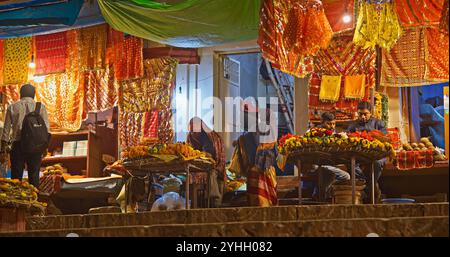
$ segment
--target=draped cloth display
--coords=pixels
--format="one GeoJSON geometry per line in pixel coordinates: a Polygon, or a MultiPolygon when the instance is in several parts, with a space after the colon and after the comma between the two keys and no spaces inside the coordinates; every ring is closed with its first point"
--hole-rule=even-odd
{"type": "Polygon", "coordinates": [[[107,43],[108,27],[105,23],[101,25],[99,25],[80,29],[78,32],[78,38],[80,61],[80,70],[88,70],[105,68],[106,61],[106,47],[107,43]]]}
{"type": "Polygon", "coordinates": [[[143,76],[143,39],[132,36],[125,36],[123,32],[119,32],[112,29],[110,29],[111,40],[112,48],[112,62],[114,66],[114,78],[117,80],[124,80],[138,78],[143,76]]]}
{"type": "Polygon", "coordinates": [[[321,2],[316,0],[309,0],[301,2],[292,0],[283,1],[279,0],[265,0],[261,9],[261,18],[259,32],[258,41],[263,57],[272,63],[274,67],[288,74],[298,77],[303,77],[312,72],[312,64],[311,59],[306,56],[314,54],[320,49],[327,47],[333,32],[324,12],[321,2]]]}
{"type": "Polygon", "coordinates": [[[339,0],[327,0],[323,2],[324,9],[328,20],[334,33],[335,33],[351,29],[354,29],[355,22],[354,21],[354,0],[345,0],[347,1],[339,0]],[[348,14],[352,18],[351,22],[345,23],[342,18],[344,14],[348,14]]]}
{"type": "Polygon", "coordinates": [[[358,17],[353,40],[355,44],[359,45],[365,48],[378,46],[389,49],[394,45],[401,35],[402,31],[393,0],[362,0],[359,5],[358,12],[358,17]]]}
{"type": "Polygon", "coordinates": [[[52,131],[56,131],[61,130],[71,132],[79,130],[81,126],[83,112],[84,94],[83,85],[78,82],[78,77],[68,72],[65,73],[48,75],[43,83],[36,83],[36,99],[41,102],[46,106],[52,131]]]}
{"type": "Polygon", "coordinates": [[[174,134],[173,130],[172,121],[171,101],[173,92],[173,82],[176,70],[177,60],[173,58],[158,58],[154,59],[149,59],[144,61],[144,77],[137,79],[120,81],[119,86],[119,105],[121,109],[120,132],[121,145],[124,147],[138,144],[143,141],[152,141],[145,135],[154,135],[154,126],[146,122],[146,116],[157,122],[157,142],[162,143],[167,143],[172,142],[174,134]],[[156,119],[154,111],[157,111],[158,116],[156,119]]]}
{"type": "Polygon", "coordinates": [[[396,10],[399,19],[403,28],[407,27],[430,26],[435,26],[439,24],[439,19],[444,6],[444,0],[395,0],[396,10]]]}
{"type": "Polygon", "coordinates": [[[118,101],[118,85],[114,78],[114,71],[111,65],[105,69],[96,70],[90,71],[85,71],[83,74],[82,81],[84,89],[84,93],[85,97],[84,102],[84,110],[85,114],[92,111],[100,111],[112,108],[117,105],[118,101]]]}
{"type": "Polygon", "coordinates": [[[339,98],[340,94],[341,82],[341,76],[334,76],[322,75],[321,80],[319,96],[319,99],[322,101],[336,102],[339,98]]]}
{"type": "Polygon", "coordinates": [[[441,33],[438,29],[428,28],[409,28],[390,51],[383,49],[382,54],[383,65],[382,63],[381,82],[382,86],[398,87],[419,86],[441,82],[448,81],[449,64],[448,53],[449,39],[447,34],[441,33]]]}
{"type": "Polygon", "coordinates": [[[365,79],[366,81],[365,75],[348,75],[350,76],[345,76],[344,85],[344,97],[347,99],[355,99],[360,100],[364,98],[365,92],[365,79]]]}
{"type": "Polygon", "coordinates": [[[260,0],[250,0],[246,1],[238,0],[182,0],[175,4],[164,3],[152,0],[99,0],[98,2],[102,15],[108,24],[118,31],[122,31],[128,34],[163,44],[179,47],[199,48],[232,42],[251,40],[257,37],[258,29],[260,0]]]}
{"type": "Polygon", "coordinates": [[[36,68],[35,75],[45,75],[53,73],[60,73],[65,71],[66,58],[67,52],[67,45],[66,32],[61,32],[59,33],[49,34],[47,35],[37,36],[34,38],[35,42],[35,48],[36,68]]]}
{"type": "Polygon", "coordinates": [[[172,58],[160,58],[156,59],[144,60],[145,74],[143,78],[121,82],[120,87],[119,104],[122,110],[129,112],[143,112],[150,111],[154,109],[170,109],[170,97],[172,93],[172,82],[174,78],[176,70],[177,60],[172,58]]]}
{"type": "Polygon", "coordinates": [[[4,46],[3,73],[3,84],[19,84],[27,82],[28,78],[28,72],[29,70],[28,65],[31,60],[31,49],[32,37],[24,37],[20,38],[4,39],[4,46]]]}
{"type": "Polygon", "coordinates": [[[439,27],[443,32],[449,33],[449,0],[445,0],[445,2],[442,10],[439,27]]]}
{"type": "Polygon", "coordinates": [[[365,49],[356,45],[352,41],[353,35],[351,30],[334,36],[328,48],[318,52],[314,58],[314,72],[310,78],[309,107],[309,112],[310,120],[315,121],[320,120],[321,113],[325,111],[331,111],[336,113],[337,120],[352,120],[356,111],[356,107],[359,99],[347,99],[345,96],[345,81],[341,80],[341,85],[339,97],[336,102],[324,102],[319,99],[321,80],[321,75],[339,76],[348,77],[346,76],[365,75],[364,89],[360,88],[364,93],[363,101],[368,99],[369,88],[374,87],[375,83],[375,66],[376,52],[370,48],[365,49]]]}
{"type": "Polygon", "coordinates": [[[0,40],[0,86],[3,85],[3,70],[4,62],[3,64],[4,52],[4,41],[2,40],[0,40]]]}

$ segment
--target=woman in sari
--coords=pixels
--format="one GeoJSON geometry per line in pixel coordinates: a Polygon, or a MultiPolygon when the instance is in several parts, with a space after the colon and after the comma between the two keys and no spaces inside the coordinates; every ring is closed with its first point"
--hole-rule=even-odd
{"type": "Polygon", "coordinates": [[[210,183],[211,187],[210,198],[212,198],[213,206],[218,206],[221,204],[224,188],[226,176],[225,171],[225,157],[223,141],[222,140],[218,133],[212,130],[198,117],[193,117],[189,123],[189,133],[186,142],[195,149],[209,153],[215,161],[215,166],[210,175],[210,183]]]}
{"type": "Polygon", "coordinates": [[[247,192],[248,204],[251,206],[256,206],[267,207],[277,205],[276,176],[276,172],[275,168],[277,152],[276,141],[272,142],[260,141],[262,134],[258,132],[247,132],[234,141],[235,149],[231,163],[230,170],[234,172],[238,175],[247,177],[247,192]]]}

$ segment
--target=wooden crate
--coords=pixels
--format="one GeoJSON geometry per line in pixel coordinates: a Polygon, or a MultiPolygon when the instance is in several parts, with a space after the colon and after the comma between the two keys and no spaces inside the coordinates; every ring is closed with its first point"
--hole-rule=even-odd
{"type": "Polygon", "coordinates": [[[22,208],[0,208],[0,232],[10,231],[14,231],[21,232],[26,230],[26,223],[25,219],[26,213],[26,209],[22,208]]]}

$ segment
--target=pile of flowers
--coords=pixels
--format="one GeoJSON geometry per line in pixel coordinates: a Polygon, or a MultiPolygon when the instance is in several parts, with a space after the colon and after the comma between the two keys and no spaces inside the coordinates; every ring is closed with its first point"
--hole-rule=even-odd
{"type": "Polygon", "coordinates": [[[302,151],[306,149],[312,148],[325,151],[345,151],[349,150],[371,152],[388,152],[391,157],[395,157],[395,151],[388,139],[383,133],[379,131],[347,133],[333,133],[333,131],[322,128],[313,128],[307,132],[302,136],[288,134],[280,138],[278,146],[279,152],[284,155],[289,155],[290,153],[302,151]]]}
{"type": "Polygon", "coordinates": [[[21,181],[17,179],[0,178],[0,206],[10,205],[16,203],[16,204],[35,205],[45,206],[45,203],[38,202],[38,190],[32,185],[25,181],[21,181]]]}
{"type": "Polygon", "coordinates": [[[122,159],[134,159],[145,158],[149,157],[153,155],[172,155],[181,157],[185,160],[189,160],[198,158],[202,157],[206,157],[206,153],[193,149],[190,145],[183,143],[179,142],[174,144],[158,144],[151,146],[143,145],[133,146],[129,147],[122,152],[122,159]]]}

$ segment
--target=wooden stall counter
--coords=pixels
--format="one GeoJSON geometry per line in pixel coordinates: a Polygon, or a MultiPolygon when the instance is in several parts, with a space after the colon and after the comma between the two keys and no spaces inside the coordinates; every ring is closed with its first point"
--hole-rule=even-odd
{"type": "Polygon", "coordinates": [[[396,167],[392,165],[387,165],[383,171],[379,183],[383,194],[388,198],[392,198],[412,196],[417,196],[418,199],[423,198],[430,198],[437,195],[445,195],[444,201],[448,201],[449,187],[449,162],[441,162],[439,163],[435,163],[432,168],[427,168],[404,170],[400,170],[396,167]]]}

